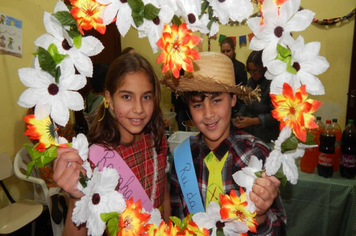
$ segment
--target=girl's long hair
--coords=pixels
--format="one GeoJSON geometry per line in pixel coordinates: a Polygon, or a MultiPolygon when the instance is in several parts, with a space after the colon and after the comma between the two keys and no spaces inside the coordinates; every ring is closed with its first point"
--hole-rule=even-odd
{"type": "MultiPolygon", "coordinates": [[[[112,97],[117,89],[121,87],[123,84],[125,76],[130,73],[144,72],[149,77],[154,89],[154,107],[151,119],[144,129],[142,133],[153,133],[155,148],[158,154],[159,153],[162,139],[164,135],[164,127],[163,114],[160,107],[161,91],[158,79],[150,63],[145,58],[138,54],[124,54],[111,63],[106,78],[106,89],[112,97]]],[[[101,144],[109,148],[114,149],[120,144],[120,138],[121,138],[116,118],[109,113],[109,108],[105,108],[103,103],[101,104],[98,112],[93,122],[93,124],[87,136],[89,142],[92,143],[101,144]]]]}

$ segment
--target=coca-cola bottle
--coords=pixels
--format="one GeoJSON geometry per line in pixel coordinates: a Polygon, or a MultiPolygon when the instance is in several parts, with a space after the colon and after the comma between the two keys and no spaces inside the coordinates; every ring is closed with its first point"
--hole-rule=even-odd
{"type": "Polygon", "coordinates": [[[335,119],[332,119],[332,124],[331,124],[333,131],[335,135],[335,152],[333,166],[333,170],[334,172],[339,170],[340,159],[341,153],[340,148],[341,150],[341,144],[342,132],[341,128],[337,122],[337,119],[333,118],[335,119]]]}
{"type": "Polygon", "coordinates": [[[349,121],[348,119],[348,124],[345,128],[342,135],[341,150],[340,171],[341,176],[347,178],[354,178],[356,174],[356,129],[354,125],[353,124],[354,122],[351,118],[349,121]]]}
{"type": "Polygon", "coordinates": [[[320,138],[319,152],[318,161],[318,174],[321,176],[328,178],[328,177],[332,177],[333,173],[333,166],[335,151],[335,135],[332,129],[331,124],[331,120],[327,120],[324,132],[321,133],[320,138]]]}

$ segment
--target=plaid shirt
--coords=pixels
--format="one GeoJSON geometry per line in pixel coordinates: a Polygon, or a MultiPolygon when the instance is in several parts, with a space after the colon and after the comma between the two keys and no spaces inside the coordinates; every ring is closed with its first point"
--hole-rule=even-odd
{"type": "Polygon", "coordinates": [[[145,134],[142,139],[132,145],[127,146],[123,145],[119,145],[116,150],[121,156],[130,168],[140,182],[150,199],[152,193],[154,173],[156,170],[157,172],[156,191],[153,198],[154,202],[153,204],[154,208],[158,208],[162,205],[164,197],[165,181],[166,174],[165,173],[165,169],[167,165],[167,141],[165,137],[162,140],[161,148],[161,152],[157,156],[157,170],[154,169],[153,155],[155,150],[154,146],[154,142],[153,138],[151,134],[145,134]]]}
{"type": "MultiPolygon", "coordinates": [[[[220,160],[223,158],[224,154],[229,153],[221,173],[225,194],[229,194],[231,190],[236,190],[238,193],[240,187],[236,184],[232,177],[234,173],[240,170],[248,165],[251,156],[253,155],[265,162],[265,158],[269,155],[270,150],[268,146],[260,140],[249,134],[237,129],[233,126],[231,126],[230,134],[214,151],[215,156],[220,160]]],[[[208,147],[205,143],[201,133],[192,139],[190,143],[193,160],[198,182],[200,193],[203,200],[203,204],[205,207],[206,193],[209,173],[207,167],[204,162],[204,159],[211,150],[208,147]]],[[[283,208],[280,196],[278,196],[275,200],[270,209],[266,214],[266,220],[257,227],[257,235],[285,235],[286,214],[283,208]]],[[[177,178],[175,167],[172,171],[170,194],[172,211],[172,215],[182,219],[189,213],[177,178]]],[[[249,232],[249,236],[254,234],[249,232]]]]}

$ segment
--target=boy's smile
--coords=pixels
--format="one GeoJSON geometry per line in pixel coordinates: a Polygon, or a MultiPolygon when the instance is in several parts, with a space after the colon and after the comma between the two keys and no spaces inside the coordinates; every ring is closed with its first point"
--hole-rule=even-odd
{"type": "Polygon", "coordinates": [[[231,107],[235,106],[236,100],[236,95],[231,96],[230,94],[226,93],[222,93],[217,96],[207,94],[207,96],[201,101],[199,97],[194,97],[193,100],[189,99],[189,106],[193,121],[195,125],[198,129],[202,133],[206,143],[211,150],[215,149],[221,142],[229,136],[230,128],[231,107]]]}

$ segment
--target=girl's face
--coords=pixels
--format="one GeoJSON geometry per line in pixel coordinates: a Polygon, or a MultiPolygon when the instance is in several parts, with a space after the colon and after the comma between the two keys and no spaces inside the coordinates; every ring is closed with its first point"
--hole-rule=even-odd
{"type": "Polygon", "coordinates": [[[230,132],[230,128],[231,108],[235,105],[236,101],[236,95],[231,96],[230,94],[226,93],[221,93],[219,96],[213,97],[209,94],[202,102],[197,96],[198,101],[189,100],[189,107],[192,117],[194,124],[203,135],[206,143],[211,150],[215,149],[222,141],[228,137],[230,132]]]}
{"type": "Polygon", "coordinates": [[[250,62],[249,62],[247,66],[247,71],[251,76],[253,79],[253,80],[257,81],[261,78],[263,77],[264,73],[264,72],[263,68],[260,67],[255,65],[254,63],[250,62]]]}
{"type": "Polygon", "coordinates": [[[123,83],[111,97],[109,92],[106,91],[105,95],[109,105],[109,109],[114,112],[117,120],[118,128],[119,129],[122,142],[129,143],[139,140],[143,130],[150,120],[151,119],[154,107],[154,87],[146,73],[141,71],[127,74],[125,75],[123,83]]]}
{"type": "Polygon", "coordinates": [[[231,59],[233,58],[234,50],[230,45],[231,44],[225,43],[221,45],[221,53],[225,54],[227,56],[231,59]]]}

